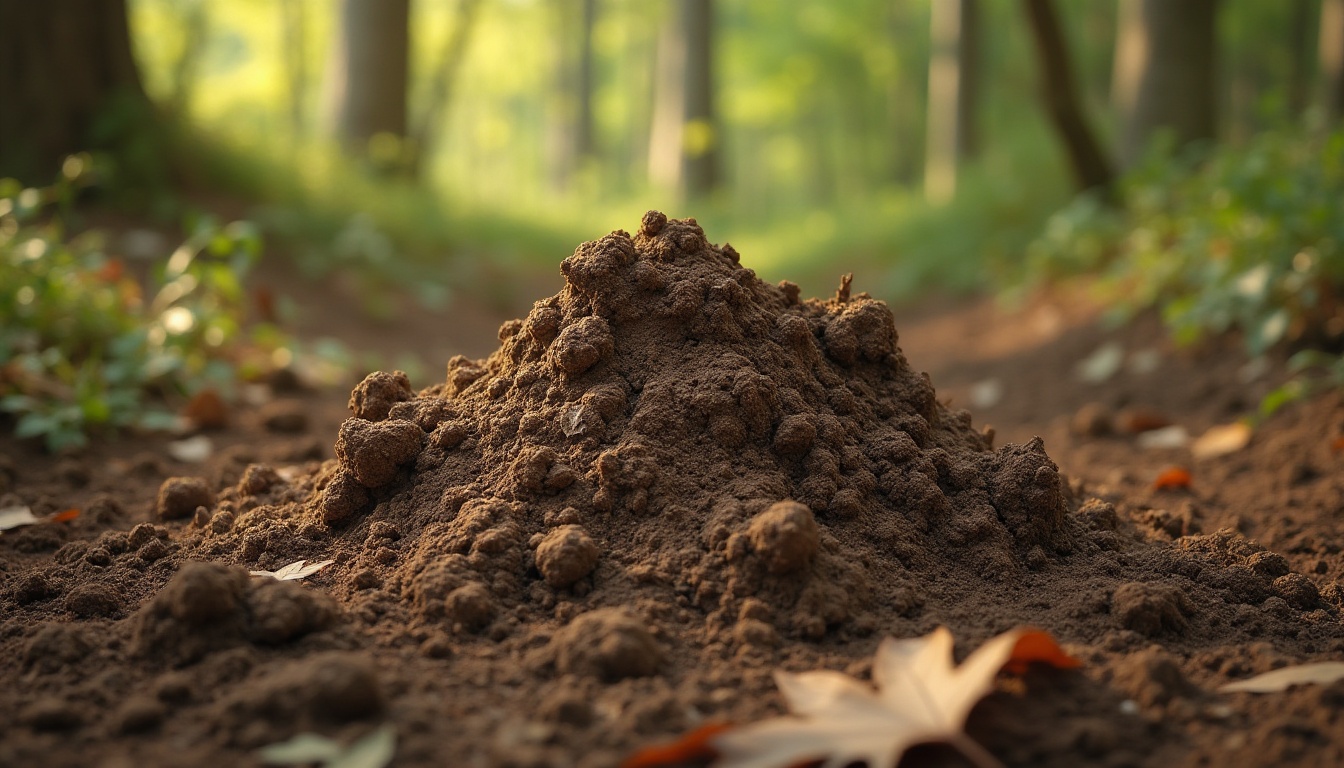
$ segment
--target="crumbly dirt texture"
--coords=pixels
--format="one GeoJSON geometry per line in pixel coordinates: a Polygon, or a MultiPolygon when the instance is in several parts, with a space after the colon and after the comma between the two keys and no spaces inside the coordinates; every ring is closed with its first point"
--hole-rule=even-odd
{"type": "MultiPolygon", "coordinates": [[[[797,285],[763,283],[728,245],[712,246],[696,223],[649,212],[637,228],[581,245],[562,265],[565,288],[499,329],[499,347],[486,358],[452,357],[442,380],[417,391],[404,372],[373,372],[349,396],[349,417],[321,443],[302,436],[311,421],[291,398],[259,409],[253,428],[271,439],[226,449],[197,477],[136,459],[122,476],[162,482],[136,498],[96,489],[98,472],[69,459],[46,463],[40,492],[16,456],[0,473],[7,501],[53,512],[86,487],[81,518],[0,535],[0,706],[0,765],[258,765],[255,749],[312,730],[348,741],[386,721],[398,730],[397,766],[614,766],[631,750],[711,720],[751,721],[779,711],[772,670],[830,668],[864,676],[877,641],[952,627],[962,656],[988,637],[1022,623],[1046,628],[1088,665],[1081,673],[1037,670],[1005,682],[972,713],[969,732],[1008,765],[1333,765],[1344,761],[1344,683],[1262,698],[1215,695],[1217,685],[1283,664],[1344,657],[1339,461],[1322,453],[1287,480],[1310,491],[1314,538],[1285,553],[1266,548],[1224,498],[1200,508],[1196,489],[1157,496],[1129,476],[1101,483],[1065,474],[1031,433],[1001,446],[906,360],[891,311],[845,281],[830,300],[802,300],[797,285]],[[336,562],[300,583],[248,576],[300,559],[336,562]]],[[[1110,423],[1111,404],[1086,403],[1061,418],[1070,456],[1119,439],[1068,425],[1110,423]]],[[[1322,398],[1306,421],[1343,428],[1339,399],[1322,398]]],[[[904,764],[962,765],[952,751],[920,747],[904,764]]],[[[1261,459],[1256,446],[1208,470],[1211,477],[1261,459]]]]}

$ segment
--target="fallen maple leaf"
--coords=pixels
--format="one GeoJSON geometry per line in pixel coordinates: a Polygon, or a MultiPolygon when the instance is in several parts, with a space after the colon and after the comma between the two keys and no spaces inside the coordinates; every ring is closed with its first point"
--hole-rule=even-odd
{"type": "Polygon", "coordinates": [[[650,746],[635,753],[621,763],[621,768],[662,768],[667,766],[680,765],[697,761],[706,761],[717,757],[718,753],[710,744],[712,738],[733,727],[724,723],[708,723],[691,731],[674,741],[650,746]]]}
{"type": "Polygon", "coordinates": [[[300,560],[273,571],[258,570],[250,571],[250,575],[256,576],[271,577],[279,581],[296,580],[301,580],[335,562],[334,560],[327,560],[307,565],[305,560],[300,560]]]}
{"type": "Polygon", "coordinates": [[[974,705],[992,690],[995,675],[1011,662],[1044,661],[1066,669],[1081,664],[1064,653],[1047,633],[1032,629],[1015,629],[989,640],[958,666],[952,666],[953,637],[945,627],[925,637],[902,640],[887,638],[878,647],[872,673],[876,689],[850,676],[828,670],[796,674],[776,672],[775,679],[793,716],[775,718],[724,732],[709,740],[720,757],[719,768],[777,768],[820,760],[823,768],[836,768],[863,761],[870,768],[892,768],[913,745],[934,742],[950,744],[980,768],[1000,767],[1000,761],[963,733],[965,721],[974,705]]]}
{"type": "Polygon", "coordinates": [[[1192,481],[1192,475],[1186,468],[1173,466],[1166,469],[1159,473],[1153,484],[1153,490],[1188,489],[1192,481]]]}
{"type": "Polygon", "coordinates": [[[12,506],[0,508],[0,532],[23,526],[35,524],[42,521],[32,513],[30,506],[12,506]]]}
{"type": "Polygon", "coordinates": [[[1277,669],[1248,679],[1221,686],[1218,690],[1225,693],[1238,692],[1263,693],[1281,692],[1295,685],[1312,684],[1330,684],[1338,680],[1344,679],[1344,662],[1317,662],[1277,669]]]}
{"type": "Polygon", "coordinates": [[[69,508],[54,514],[49,518],[49,522],[61,523],[73,521],[81,515],[81,511],[77,508],[69,508]]]}

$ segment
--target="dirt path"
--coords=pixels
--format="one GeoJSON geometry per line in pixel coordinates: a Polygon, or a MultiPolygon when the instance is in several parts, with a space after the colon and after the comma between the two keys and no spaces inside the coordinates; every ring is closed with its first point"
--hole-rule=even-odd
{"type": "MultiPolygon", "coordinates": [[[[986,301],[945,302],[895,313],[900,346],[914,371],[928,371],[941,403],[973,411],[972,427],[993,426],[995,447],[1043,437],[1071,496],[1069,527],[1085,543],[1071,554],[1018,552],[999,577],[985,578],[987,548],[899,551],[906,588],[875,587],[873,609],[820,628],[780,616],[769,598],[726,618],[715,595],[662,590],[653,571],[646,591],[615,590],[638,559],[553,591],[533,568],[486,583],[504,609],[459,590],[447,623],[410,604],[426,588],[410,573],[399,598],[392,585],[418,556],[419,524],[389,516],[332,531],[302,516],[306,478],[321,478],[347,408],[348,390],[276,393],[268,404],[237,408],[228,428],[210,433],[215,453],[202,465],[173,460],[162,439],[143,437],[94,446],[80,456],[48,458],[27,444],[0,437],[0,506],[23,502],[41,516],[74,507],[84,511],[73,523],[34,526],[0,536],[0,707],[0,765],[95,765],[257,764],[255,748],[312,729],[348,741],[387,721],[398,730],[397,765],[608,766],[635,747],[673,735],[705,718],[758,719],[779,706],[769,671],[823,667],[863,674],[882,634],[921,634],[942,623],[957,633],[959,658],[992,633],[1022,622],[1042,625],[1088,665],[1079,673],[1038,670],[1005,683],[972,713],[969,733],[1009,765],[1337,765],[1344,762],[1344,683],[1261,697],[1215,695],[1217,685],[1292,662],[1344,658],[1344,454],[1344,401],[1338,393],[1291,405],[1259,426],[1245,449],[1196,461],[1187,448],[1144,448],[1126,425],[1163,420],[1196,436],[1248,413],[1279,380],[1273,372],[1257,376],[1232,346],[1193,352],[1171,349],[1151,318],[1108,332],[1085,305],[1041,296],[1011,312],[986,301]],[[566,640],[565,630],[617,606],[634,612],[666,659],[652,674],[590,674],[557,658],[589,641],[566,640]],[[162,520],[153,513],[161,483],[172,476],[199,476],[233,506],[229,516],[162,520]],[[195,573],[198,586],[173,578],[186,559],[265,568],[330,554],[338,563],[298,586],[250,582],[228,570],[195,573]],[[1110,344],[1118,345],[1119,368],[1093,384],[1079,378],[1078,365],[1110,344]],[[1153,490],[1158,474],[1174,464],[1191,470],[1190,487],[1153,490]],[[226,526],[260,515],[275,518],[231,539],[226,526]],[[256,463],[287,471],[275,477],[247,468],[256,463]],[[189,625],[199,613],[210,631],[193,634],[189,625]]],[[[480,358],[498,346],[496,327],[531,308],[531,295],[502,310],[464,300],[442,316],[412,309],[374,328],[351,321],[349,286],[309,285],[280,270],[263,277],[303,306],[302,332],[338,336],[353,346],[384,353],[394,347],[442,363],[454,352],[480,358]]],[[[882,569],[891,552],[819,514],[823,527],[882,569]]],[[[962,765],[951,750],[921,746],[901,765],[962,765]]],[[[646,635],[593,621],[591,640],[646,635]]]]}

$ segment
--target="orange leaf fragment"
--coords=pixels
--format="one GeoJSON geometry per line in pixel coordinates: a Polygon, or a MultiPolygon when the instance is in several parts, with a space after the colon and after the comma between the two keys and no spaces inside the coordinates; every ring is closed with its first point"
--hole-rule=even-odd
{"type": "Polygon", "coordinates": [[[111,258],[105,262],[98,271],[97,275],[100,280],[109,283],[114,283],[120,280],[124,274],[125,268],[124,262],[118,258],[111,258]]]}
{"type": "Polygon", "coordinates": [[[728,723],[708,723],[691,731],[674,741],[653,745],[640,750],[629,757],[621,763],[621,768],[669,768],[699,761],[708,761],[717,758],[719,753],[709,742],[715,736],[731,728],[728,723]]]}
{"type": "Polygon", "coordinates": [[[1153,484],[1153,490],[1189,489],[1193,476],[1185,467],[1172,466],[1159,473],[1153,484]]]}
{"type": "Polygon", "coordinates": [[[1331,441],[1330,446],[1333,453],[1344,453],[1344,436],[1340,436],[1331,441]]]}
{"type": "Polygon", "coordinates": [[[1049,633],[1035,629],[1023,629],[1009,658],[1005,663],[1003,669],[1011,674],[1020,675],[1025,673],[1031,663],[1043,663],[1058,669],[1072,669],[1082,667],[1082,662],[1066,653],[1049,633]]]}
{"type": "Polygon", "coordinates": [[[49,518],[49,522],[62,523],[72,521],[80,516],[81,510],[77,508],[70,508],[56,513],[49,518]]]}

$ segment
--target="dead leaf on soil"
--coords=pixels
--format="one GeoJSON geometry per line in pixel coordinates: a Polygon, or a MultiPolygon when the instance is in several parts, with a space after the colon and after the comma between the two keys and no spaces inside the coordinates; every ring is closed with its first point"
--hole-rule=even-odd
{"type": "Polygon", "coordinates": [[[70,522],[76,519],[81,515],[81,511],[77,508],[69,508],[54,514],[49,518],[49,522],[60,523],[70,522]]]}
{"type": "Polygon", "coordinates": [[[707,723],[691,731],[674,741],[650,746],[632,755],[621,763],[621,768],[661,768],[700,761],[706,762],[717,757],[718,753],[709,743],[712,738],[732,728],[731,724],[721,723],[707,723]]]}
{"type": "Polygon", "coordinates": [[[1331,443],[1331,449],[1335,454],[1344,453],[1344,437],[1337,437],[1331,443]]]}
{"type": "Polygon", "coordinates": [[[1159,473],[1153,484],[1154,491],[1178,489],[1187,489],[1191,486],[1192,475],[1185,467],[1173,466],[1165,469],[1159,473]]]}
{"type": "MultiPolygon", "coordinates": [[[[708,735],[708,745],[719,758],[718,768],[782,768],[820,760],[825,768],[864,762],[871,768],[893,768],[909,747],[936,741],[954,746],[980,768],[1001,765],[998,760],[963,733],[964,722],[975,704],[992,690],[994,677],[1009,664],[1018,669],[1035,660],[1068,669],[1081,663],[1064,653],[1048,634],[1036,629],[1016,629],[995,637],[973,652],[961,666],[953,666],[953,637],[945,627],[925,637],[902,640],[887,638],[878,647],[872,673],[876,687],[832,670],[795,674],[777,671],[774,677],[792,714],[708,735]]],[[[701,756],[705,735],[697,730],[675,744],[652,748],[672,757],[684,757],[682,749],[701,756]]],[[[635,754],[625,765],[643,768],[671,764],[645,758],[648,751],[635,754]]]]}
{"type": "Polygon", "coordinates": [[[10,507],[0,508],[0,531],[4,531],[41,522],[41,520],[33,514],[29,506],[12,506],[10,507]]]}
{"type": "Polygon", "coordinates": [[[299,734],[287,741],[269,745],[258,750],[257,755],[262,762],[269,765],[304,765],[317,764],[327,768],[384,768],[390,764],[396,749],[396,732],[392,725],[386,724],[346,747],[331,739],[314,733],[299,734]]]}
{"type": "Polygon", "coordinates": [[[1207,459],[1227,455],[1241,450],[1249,444],[1252,434],[1250,426],[1242,421],[1229,424],[1213,426],[1191,444],[1190,449],[1195,459],[1207,459]]]}
{"type": "Polygon", "coordinates": [[[1087,383],[1096,384],[1102,383],[1110,379],[1119,372],[1124,362],[1125,352],[1123,346],[1116,342],[1110,341],[1103,344],[1085,358],[1078,362],[1076,369],[1076,374],[1079,379],[1087,383]]]}
{"type": "Polygon", "coordinates": [[[1317,662],[1277,669],[1248,679],[1221,686],[1218,692],[1229,693],[1234,692],[1267,693],[1282,692],[1295,685],[1314,684],[1328,685],[1344,678],[1344,662],[1317,662]]]}
{"type": "Polygon", "coordinates": [[[213,454],[213,442],[209,437],[201,435],[170,442],[167,446],[167,452],[172,459],[185,463],[203,463],[213,454]]]}
{"type": "Polygon", "coordinates": [[[1136,438],[1136,444],[1141,448],[1147,450],[1171,450],[1183,448],[1189,443],[1189,435],[1184,426],[1175,425],[1139,433],[1136,438]]]}
{"type": "Polygon", "coordinates": [[[334,560],[327,560],[307,565],[305,560],[300,560],[273,571],[262,570],[250,571],[251,575],[256,576],[271,577],[279,581],[301,580],[335,562],[334,560]]]}

